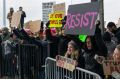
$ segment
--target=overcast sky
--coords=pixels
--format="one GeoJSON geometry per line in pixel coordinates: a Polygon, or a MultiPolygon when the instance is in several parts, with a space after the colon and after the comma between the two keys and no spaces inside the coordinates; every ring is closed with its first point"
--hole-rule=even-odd
{"type": "MultiPolygon", "coordinates": [[[[15,11],[17,11],[20,5],[21,6],[22,6],[24,11],[25,11],[27,16],[25,20],[25,22],[29,21],[30,20],[36,20],[41,19],[42,15],[42,9],[41,11],[42,7],[41,9],[42,6],[41,5],[43,1],[46,2],[52,1],[56,1],[56,3],[60,3],[65,2],[67,6],[71,4],[71,0],[6,0],[7,13],[9,12],[9,8],[12,7],[13,7],[15,11]]],[[[120,16],[120,9],[119,11],[120,5],[120,0],[104,0],[104,9],[105,7],[104,11],[105,21],[107,22],[112,21],[116,23],[117,23],[118,20],[120,16]]],[[[3,17],[3,8],[2,10],[3,6],[3,0],[0,0],[0,10],[1,8],[0,13],[0,26],[4,25],[3,24],[3,19],[2,21],[3,17]]],[[[89,0],[72,0],[72,4],[86,3],[91,1],[89,0]]],[[[8,21],[6,18],[7,24],[8,26],[8,21]]]]}

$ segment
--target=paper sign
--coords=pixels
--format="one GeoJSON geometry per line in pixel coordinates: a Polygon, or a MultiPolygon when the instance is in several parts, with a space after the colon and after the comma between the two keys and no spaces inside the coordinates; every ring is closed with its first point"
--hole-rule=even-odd
{"type": "Polygon", "coordinates": [[[21,16],[21,12],[20,11],[18,12],[13,13],[11,23],[11,27],[19,27],[21,16]]]}
{"type": "Polygon", "coordinates": [[[116,62],[113,60],[105,60],[104,59],[103,64],[104,75],[110,75],[114,72],[116,72],[120,73],[120,61],[116,62]]]}
{"type": "Polygon", "coordinates": [[[41,21],[39,20],[35,20],[37,21],[30,21],[26,23],[25,22],[25,27],[26,29],[30,29],[32,33],[36,33],[36,32],[40,31],[41,21]]]}
{"type": "Polygon", "coordinates": [[[65,26],[64,25],[65,30],[65,34],[80,35],[78,34],[85,35],[94,35],[95,30],[96,26],[95,28],[95,23],[97,19],[99,8],[99,4],[98,2],[94,2],[94,3],[77,4],[78,5],[70,5],[68,9],[67,20],[65,26]]]}
{"type": "Polygon", "coordinates": [[[29,29],[29,26],[32,21],[29,21],[25,23],[24,26],[25,29],[29,29]]]}
{"type": "Polygon", "coordinates": [[[62,27],[62,25],[63,13],[61,12],[57,13],[55,13],[49,14],[50,26],[48,27],[62,27]]]}
{"type": "Polygon", "coordinates": [[[56,59],[56,65],[63,68],[73,72],[73,71],[75,68],[75,60],[74,60],[67,58],[66,58],[62,56],[57,56],[56,59]]]}

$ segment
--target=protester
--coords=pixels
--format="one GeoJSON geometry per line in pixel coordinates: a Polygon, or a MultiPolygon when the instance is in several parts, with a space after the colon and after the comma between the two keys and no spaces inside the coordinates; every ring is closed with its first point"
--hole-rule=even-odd
{"type": "Polygon", "coordinates": [[[5,73],[5,77],[8,78],[14,78],[15,77],[15,73],[17,69],[16,70],[17,66],[15,62],[16,60],[17,62],[16,58],[17,60],[15,53],[14,52],[16,48],[17,43],[16,42],[16,35],[15,34],[11,34],[9,39],[4,42],[3,45],[4,48],[2,49],[4,50],[3,53],[4,59],[5,61],[4,62],[5,68],[4,69],[5,73]]]}
{"type": "Polygon", "coordinates": [[[4,76],[3,75],[3,60],[2,47],[2,40],[1,36],[2,34],[2,30],[0,28],[0,77],[4,76]]]}
{"type": "Polygon", "coordinates": [[[77,44],[72,40],[68,43],[67,53],[66,51],[65,56],[65,57],[70,58],[74,60],[76,60],[76,66],[81,67],[79,68],[84,68],[85,62],[84,64],[84,59],[81,54],[81,51],[79,49],[77,44]]]}
{"type": "Polygon", "coordinates": [[[7,40],[8,38],[9,40],[10,34],[9,29],[7,27],[3,27],[2,29],[2,33],[1,37],[3,42],[7,40]]]}
{"type": "Polygon", "coordinates": [[[113,56],[114,61],[120,61],[120,44],[118,45],[117,45],[114,51],[113,56]]]}
{"type": "Polygon", "coordinates": [[[86,43],[84,51],[85,49],[84,53],[85,63],[85,69],[96,73],[100,75],[102,78],[104,74],[103,75],[103,70],[102,65],[99,64],[95,58],[96,55],[101,56],[102,56],[106,57],[107,55],[107,49],[102,39],[101,32],[99,28],[100,23],[99,22],[96,24],[96,28],[95,35],[93,36],[87,36],[85,43],[86,41],[86,43]]]}
{"type": "Polygon", "coordinates": [[[64,31],[66,30],[62,28],[61,35],[60,33],[59,37],[58,50],[58,54],[63,56],[67,50],[67,47],[69,46],[67,46],[69,41],[71,40],[69,36],[67,35],[65,35],[64,31]]]}
{"type": "Polygon", "coordinates": [[[108,55],[111,55],[114,50],[116,46],[118,41],[116,35],[117,32],[117,28],[114,22],[109,22],[107,25],[107,29],[103,36],[103,38],[107,47],[108,51],[108,55]]]}
{"type": "MultiPolygon", "coordinates": [[[[108,60],[113,60],[114,63],[118,63],[119,66],[120,58],[120,44],[116,46],[112,55],[113,56],[110,56],[108,60]]],[[[119,68],[117,72],[117,70],[114,71],[110,70],[112,71],[111,74],[112,75],[107,76],[107,79],[120,79],[120,72],[118,72],[119,70],[119,68]]],[[[117,67],[118,67],[118,66],[117,65],[117,67]]]]}
{"type": "Polygon", "coordinates": [[[21,13],[20,26],[22,27],[19,27],[23,29],[24,27],[24,19],[26,16],[25,10],[24,12],[22,7],[19,7],[19,10],[21,13]]]}
{"type": "Polygon", "coordinates": [[[13,15],[14,11],[14,10],[11,6],[10,11],[7,16],[7,18],[9,21],[9,27],[11,28],[12,15],[13,15]]]}

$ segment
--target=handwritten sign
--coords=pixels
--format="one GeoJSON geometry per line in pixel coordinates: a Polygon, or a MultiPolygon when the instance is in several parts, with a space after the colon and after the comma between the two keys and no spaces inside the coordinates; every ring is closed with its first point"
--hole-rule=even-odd
{"type": "Polygon", "coordinates": [[[63,13],[61,12],[57,13],[53,13],[49,15],[50,25],[50,27],[62,27],[62,25],[63,13]]]}
{"type": "Polygon", "coordinates": [[[18,12],[13,13],[12,17],[11,26],[12,27],[19,27],[21,16],[21,12],[20,11],[18,12]]]}
{"type": "Polygon", "coordinates": [[[115,62],[114,60],[105,60],[104,59],[103,64],[104,75],[110,75],[114,72],[116,72],[120,73],[120,61],[115,62]]]}
{"type": "Polygon", "coordinates": [[[41,21],[40,20],[36,20],[34,21],[30,21],[26,23],[25,22],[25,27],[26,29],[30,29],[32,33],[35,33],[40,31],[41,21]]]}
{"type": "Polygon", "coordinates": [[[78,5],[70,5],[68,9],[67,19],[66,23],[64,27],[65,29],[65,33],[68,34],[79,35],[77,34],[90,35],[94,35],[95,30],[96,26],[95,28],[95,22],[97,19],[99,8],[99,4],[98,2],[94,2],[94,3],[76,4],[78,5]]]}
{"type": "Polygon", "coordinates": [[[64,68],[70,71],[73,71],[75,68],[75,60],[74,60],[67,58],[66,58],[62,56],[57,56],[56,61],[56,65],[60,67],[64,68]]]}
{"type": "Polygon", "coordinates": [[[24,28],[27,29],[29,29],[29,26],[32,21],[33,20],[29,21],[24,24],[24,28]]]}

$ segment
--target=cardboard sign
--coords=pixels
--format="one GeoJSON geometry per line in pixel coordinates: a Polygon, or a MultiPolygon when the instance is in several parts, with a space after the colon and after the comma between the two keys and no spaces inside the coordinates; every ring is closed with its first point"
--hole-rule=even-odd
{"type": "Polygon", "coordinates": [[[29,29],[29,26],[32,21],[29,21],[25,23],[24,26],[25,29],[29,29]]]}
{"type": "Polygon", "coordinates": [[[62,56],[57,56],[56,59],[56,65],[58,66],[66,69],[73,72],[73,71],[75,68],[75,60],[74,60],[67,58],[66,58],[62,56]]]}
{"type": "Polygon", "coordinates": [[[41,21],[39,20],[35,20],[37,21],[30,21],[26,23],[25,22],[25,27],[26,29],[30,29],[32,33],[36,33],[36,32],[40,31],[41,21]]]}
{"type": "Polygon", "coordinates": [[[95,28],[95,23],[97,19],[99,8],[99,3],[97,2],[95,2],[93,3],[80,4],[74,5],[70,5],[68,9],[67,20],[65,26],[64,25],[65,30],[65,34],[69,34],[76,35],[80,34],[85,35],[94,35],[95,30],[96,26],[95,28]]]}
{"type": "Polygon", "coordinates": [[[65,15],[66,11],[65,7],[65,3],[60,3],[62,4],[57,4],[53,5],[53,12],[63,12],[63,18],[65,15]]]}
{"type": "Polygon", "coordinates": [[[103,64],[104,75],[110,75],[114,72],[116,72],[120,73],[120,61],[116,62],[113,60],[105,60],[104,59],[103,64]]]}
{"type": "Polygon", "coordinates": [[[21,13],[20,11],[18,12],[13,13],[11,23],[11,27],[19,27],[21,16],[22,11],[21,13]]]}
{"type": "Polygon", "coordinates": [[[62,27],[62,25],[63,13],[61,12],[57,13],[55,13],[49,14],[50,26],[49,25],[50,28],[55,27],[62,27]]]}

